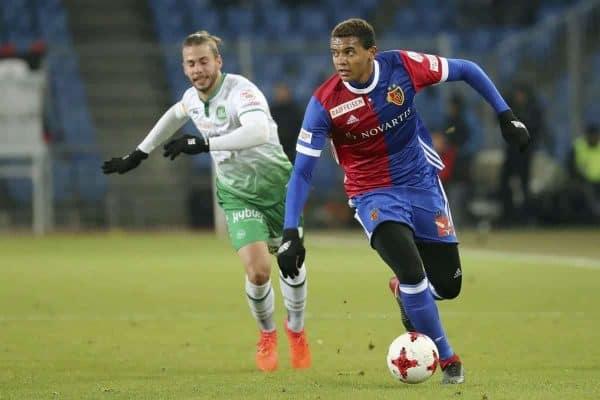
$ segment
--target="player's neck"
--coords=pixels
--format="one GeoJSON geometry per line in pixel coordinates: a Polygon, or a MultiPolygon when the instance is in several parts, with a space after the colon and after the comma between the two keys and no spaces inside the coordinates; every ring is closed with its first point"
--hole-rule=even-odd
{"type": "Polygon", "coordinates": [[[223,78],[223,73],[219,70],[216,78],[210,87],[205,91],[203,91],[197,90],[198,97],[204,102],[205,102],[213,97],[220,88],[223,78]]]}
{"type": "Polygon", "coordinates": [[[369,64],[367,69],[356,82],[357,84],[361,85],[365,85],[370,83],[371,82],[374,75],[374,63],[372,60],[369,64]]]}

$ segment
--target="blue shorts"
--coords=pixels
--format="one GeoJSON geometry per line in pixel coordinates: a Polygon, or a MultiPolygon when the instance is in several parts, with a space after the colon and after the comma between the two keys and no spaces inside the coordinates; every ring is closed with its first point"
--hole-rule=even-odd
{"type": "Polygon", "coordinates": [[[355,208],[355,217],[362,225],[370,241],[373,233],[378,225],[385,221],[393,221],[402,223],[410,227],[414,233],[415,241],[420,242],[431,242],[458,243],[453,224],[448,202],[440,181],[436,178],[430,186],[425,188],[407,187],[393,187],[378,189],[351,198],[351,203],[355,208]]]}

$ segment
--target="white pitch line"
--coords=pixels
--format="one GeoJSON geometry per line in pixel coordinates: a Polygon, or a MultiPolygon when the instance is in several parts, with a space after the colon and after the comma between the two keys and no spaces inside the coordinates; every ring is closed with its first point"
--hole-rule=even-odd
{"type": "MultiPolygon", "coordinates": [[[[461,255],[469,258],[484,259],[498,261],[505,261],[528,264],[544,264],[547,266],[556,266],[581,269],[596,270],[600,270],[600,259],[588,257],[545,254],[487,249],[478,249],[460,246],[461,255]]],[[[314,242],[308,245],[325,246],[358,245],[368,246],[366,239],[362,240],[358,238],[346,237],[340,237],[336,238],[330,237],[320,237],[314,242]]]]}

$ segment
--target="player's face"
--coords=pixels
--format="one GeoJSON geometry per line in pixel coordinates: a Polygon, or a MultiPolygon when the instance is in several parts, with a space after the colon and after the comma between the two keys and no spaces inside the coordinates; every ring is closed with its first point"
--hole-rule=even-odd
{"type": "Polygon", "coordinates": [[[343,81],[351,81],[363,83],[367,82],[373,70],[373,62],[376,52],[376,47],[372,47],[368,49],[363,48],[358,37],[331,37],[330,47],[334,66],[338,74],[343,81]]]}
{"type": "Polygon", "coordinates": [[[217,86],[221,74],[222,60],[220,55],[215,56],[214,52],[209,44],[187,46],[182,49],[183,65],[184,72],[192,84],[198,91],[206,94],[211,93],[213,89],[217,86]]]}

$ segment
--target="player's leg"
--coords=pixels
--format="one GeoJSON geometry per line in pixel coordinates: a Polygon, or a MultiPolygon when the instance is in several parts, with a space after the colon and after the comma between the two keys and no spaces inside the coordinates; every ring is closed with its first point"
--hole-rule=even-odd
{"type": "MultiPolygon", "coordinates": [[[[458,249],[458,240],[455,233],[449,205],[444,191],[439,179],[436,184],[426,196],[412,196],[413,204],[419,204],[419,207],[413,207],[414,237],[428,280],[428,290],[434,298],[439,300],[455,298],[460,292],[462,281],[462,272],[458,249]]],[[[464,371],[461,360],[455,353],[448,357],[440,356],[440,364],[444,373],[443,383],[464,383],[464,371]]]]}
{"type": "Polygon", "coordinates": [[[270,332],[275,331],[275,325],[273,317],[274,307],[274,295],[270,278],[270,255],[267,246],[265,242],[254,242],[244,246],[238,250],[238,255],[241,260],[245,270],[245,288],[250,309],[257,321],[262,332],[270,332]]]}
{"type": "Polygon", "coordinates": [[[436,300],[454,299],[458,296],[461,290],[462,282],[462,268],[457,243],[431,242],[418,242],[416,243],[420,256],[423,261],[432,294],[436,300]]]}
{"type": "Polygon", "coordinates": [[[464,376],[459,358],[453,351],[445,334],[434,298],[430,291],[428,282],[419,253],[413,238],[413,233],[409,227],[397,222],[382,222],[376,229],[372,237],[371,243],[382,258],[390,267],[401,282],[399,286],[400,297],[408,318],[416,331],[423,333],[432,338],[437,345],[442,366],[445,371],[443,383],[460,383],[464,382],[464,376]],[[452,364],[452,376],[448,377],[446,372],[452,364]],[[454,371],[455,367],[460,370],[454,371]]]}
{"type": "MultiPolygon", "coordinates": [[[[293,278],[289,277],[286,278],[279,272],[280,287],[285,306],[287,313],[287,317],[285,323],[285,327],[290,347],[291,363],[293,368],[309,368],[311,364],[311,356],[304,324],[304,320],[307,296],[307,269],[305,263],[299,270],[299,274],[293,278]]],[[[281,242],[281,237],[283,230],[283,224],[285,207],[283,202],[267,210],[263,210],[270,228],[270,248],[275,252],[281,242]]],[[[302,239],[303,236],[303,229],[302,220],[298,230],[302,239]]]]}
{"type": "Polygon", "coordinates": [[[260,337],[257,345],[256,362],[258,368],[264,371],[276,370],[278,364],[277,343],[277,336],[274,318],[274,308],[275,294],[270,281],[271,262],[269,250],[267,246],[268,230],[264,216],[258,211],[249,207],[225,209],[228,231],[232,245],[236,250],[245,269],[245,293],[250,310],[259,325],[260,337]]]}

